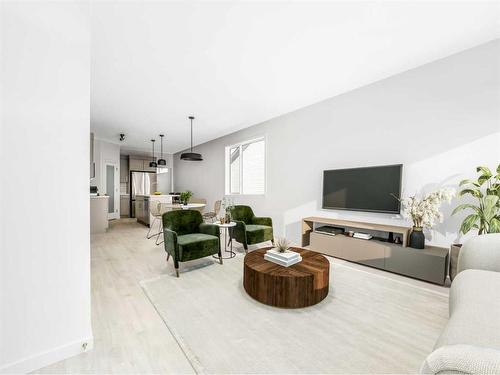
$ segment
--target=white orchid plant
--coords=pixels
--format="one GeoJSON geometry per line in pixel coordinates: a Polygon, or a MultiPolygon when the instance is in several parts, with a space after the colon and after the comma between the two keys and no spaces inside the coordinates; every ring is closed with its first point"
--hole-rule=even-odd
{"type": "Polygon", "coordinates": [[[431,228],[438,222],[442,222],[443,218],[443,215],[440,210],[441,204],[444,202],[450,203],[452,198],[455,196],[455,190],[450,188],[444,188],[437,191],[425,195],[419,199],[416,195],[405,198],[399,199],[401,203],[404,216],[412,221],[415,228],[431,228]]]}

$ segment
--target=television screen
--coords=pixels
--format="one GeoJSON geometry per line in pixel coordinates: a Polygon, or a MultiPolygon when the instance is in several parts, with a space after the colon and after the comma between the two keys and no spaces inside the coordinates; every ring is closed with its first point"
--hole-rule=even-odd
{"type": "Polygon", "coordinates": [[[336,209],[390,213],[400,213],[400,203],[395,197],[400,197],[401,189],[402,165],[391,165],[387,166],[382,166],[346,169],[330,170],[325,170],[323,176],[323,208],[328,209],[336,209]]]}

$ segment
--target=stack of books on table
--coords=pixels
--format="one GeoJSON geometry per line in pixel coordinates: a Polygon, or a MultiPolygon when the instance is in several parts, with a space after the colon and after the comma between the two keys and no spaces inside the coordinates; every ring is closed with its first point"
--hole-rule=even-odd
{"type": "Polygon", "coordinates": [[[264,255],[264,259],[275,263],[285,267],[288,267],[301,261],[302,259],[299,253],[292,251],[287,250],[287,251],[282,253],[275,249],[270,249],[264,255]]]}

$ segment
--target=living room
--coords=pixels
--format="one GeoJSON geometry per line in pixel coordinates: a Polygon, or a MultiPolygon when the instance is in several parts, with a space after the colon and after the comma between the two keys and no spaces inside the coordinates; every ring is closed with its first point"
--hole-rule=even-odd
{"type": "Polygon", "coordinates": [[[71,2],[4,3],[0,6],[2,47],[2,119],[0,155],[4,166],[1,214],[0,373],[456,373],[471,374],[500,373],[500,157],[500,3],[491,1],[431,2],[171,2],[71,2]]]}

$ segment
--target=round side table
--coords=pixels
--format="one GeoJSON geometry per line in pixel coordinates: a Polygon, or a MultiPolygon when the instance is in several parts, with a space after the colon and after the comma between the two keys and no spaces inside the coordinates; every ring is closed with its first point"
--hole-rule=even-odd
{"type": "MultiPolygon", "coordinates": [[[[236,255],[232,248],[232,239],[230,242],[230,249],[228,252],[227,247],[228,243],[227,239],[232,237],[232,231],[236,224],[237,223],[233,222],[222,224],[219,222],[212,223],[218,226],[219,228],[224,229],[225,233],[224,244],[224,253],[229,253],[229,255],[227,256],[222,256],[223,259],[230,259],[235,257],[236,255]],[[231,234],[231,237],[229,237],[229,234],[231,234]]],[[[214,258],[218,258],[219,257],[213,256],[214,258]]]]}

